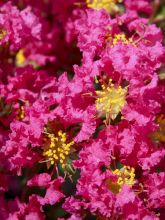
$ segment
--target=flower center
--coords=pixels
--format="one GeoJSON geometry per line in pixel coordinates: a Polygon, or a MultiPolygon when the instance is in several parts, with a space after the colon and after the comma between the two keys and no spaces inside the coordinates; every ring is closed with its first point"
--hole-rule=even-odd
{"type": "Polygon", "coordinates": [[[0,40],[1,40],[5,37],[7,33],[5,29],[0,29],[0,40]]]}
{"type": "Polygon", "coordinates": [[[127,88],[122,88],[121,86],[117,87],[112,83],[111,82],[112,80],[110,79],[108,85],[101,85],[102,89],[101,91],[96,91],[97,97],[95,103],[96,103],[96,107],[101,117],[102,116],[109,120],[110,119],[114,120],[117,116],[124,106],[126,102],[126,100],[127,88]]]}
{"type": "Polygon", "coordinates": [[[56,135],[50,133],[44,132],[46,134],[43,155],[44,156],[46,157],[46,161],[47,161],[49,165],[56,165],[60,163],[62,166],[63,169],[64,167],[65,169],[68,157],[68,156],[70,153],[71,148],[74,144],[74,142],[69,142],[67,141],[67,137],[66,133],[62,132],[62,130],[58,131],[57,136],[54,136],[56,135]]]}
{"type": "Polygon", "coordinates": [[[24,63],[26,59],[24,55],[24,50],[22,49],[20,49],[16,55],[16,62],[17,66],[22,66],[24,63]]]}
{"type": "Polygon", "coordinates": [[[17,112],[16,119],[19,120],[23,120],[24,119],[26,115],[25,114],[25,105],[28,105],[28,101],[26,100],[21,100],[23,99],[19,100],[19,104],[18,102],[19,106],[16,112],[17,112]]]}
{"type": "Polygon", "coordinates": [[[121,188],[123,185],[124,184],[128,184],[126,185],[132,186],[134,184],[135,174],[135,169],[133,167],[125,166],[124,167],[119,170],[119,169],[114,170],[113,173],[114,174],[116,174],[118,178],[117,183],[121,188]]]}
{"type": "Polygon", "coordinates": [[[109,12],[110,14],[116,12],[120,11],[119,10],[119,8],[117,4],[117,3],[121,3],[123,1],[121,0],[86,0],[87,5],[89,8],[98,9],[103,8],[109,12]]]}
{"type": "Polygon", "coordinates": [[[24,107],[25,106],[21,105],[18,110],[17,120],[18,119],[19,120],[23,120],[25,117],[25,112],[24,107]]]}
{"type": "Polygon", "coordinates": [[[133,167],[127,166],[122,167],[121,169],[117,169],[112,172],[114,174],[118,177],[117,182],[114,182],[110,180],[108,180],[108,186],[113,193],[118,193],[121,189],[124,184],[126,184],[131,187],[132,187],[132,186],[135,182],[135,169],[133,167]]]}
{"type": "Polygon", "coordinates": [[[126,37],[125,34],[115,34],[113,38],[112,36],[109,32],[108,34],[107,32],[106,37],[107,42],[110,42],[111,46],[111,48],[115,47],[113,46],[120,42],[124,44],[133,44],[131,45],[136,46],[136,41],[133,40],[133,36],[129,38],[126,37]]]}

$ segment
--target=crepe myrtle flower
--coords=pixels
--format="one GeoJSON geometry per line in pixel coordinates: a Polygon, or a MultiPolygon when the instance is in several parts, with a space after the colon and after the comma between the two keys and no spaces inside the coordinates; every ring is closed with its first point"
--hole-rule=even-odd
{"type": "Polygon", "coordinates": [[[148,17],[152,12],[150,1],[93,0],[79,1],[75,0],[41,1],[13,0],[0,3],[0,149],[0,215],[2,220],[15,220],[19,219],[32,220],[48,219],[52,218],[76,220],[82,219],[113,220],[124,220],[135,219],[152,220],[164,219],[165,197],[164,184],[165,180],[163,159],[165,155],[164,142],[164,127],[165,123],[164,108],[165,92],[163,79],[160,79],[158,73],[164,60],[165,49],[162,42],[163,38],[161,31],[156,25],[150,23],[148,17]],[[141,11],[145,16],[141,16],[141,11]]]}

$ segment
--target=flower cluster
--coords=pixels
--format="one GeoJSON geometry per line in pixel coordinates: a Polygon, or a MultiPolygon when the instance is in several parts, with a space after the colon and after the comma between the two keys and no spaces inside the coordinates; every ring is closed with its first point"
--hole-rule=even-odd
{"type": "Polygon", "coordinates": [[[105,220],[157,220],[165,218],[165,172],[164,167],[165,145],[165,86],[164,81],[158,73],[165,62],[165,49],[161,30],[154,24],[150,22],[154,12],[153,4],[147,0],[132,1],[128,0],[50,0],[32,1],[28,0],[1,1],[0,6],[0,58],[0,162],[0,220],[17,220],[21,219],[30,220],[55,219],[86,220],[90,219],[105,220]]]}

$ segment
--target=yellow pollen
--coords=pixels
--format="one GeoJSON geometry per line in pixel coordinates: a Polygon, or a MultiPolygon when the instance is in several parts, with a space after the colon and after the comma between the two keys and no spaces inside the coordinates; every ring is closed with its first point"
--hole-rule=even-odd
{"type": "Polygon", "coordinates": [[[21,120],[25,118],[25,114],[24,107],[22,104],[18,110],[18,112],[17,119],[20,120],[21,120]]]}
{"type": "Polygon", "coordinates": [[[128,38],[124,35],[126,34],[115,34],[113,38],[110,33],[107,33],[105,37],[106,37],[107,42],[110,42],[111,44],[111,48],[115,47],[113,46],[119,43],[120,42],[124,44],[131,44],[136,47],[136,43],[134,42],[133,37],[128,38]]]}
{"type": "Polygon", "coordinates": [[[112,192],[116,193],[120,192],[121,189],[124,184],[126,184],[131,187],[132,187],[132,186],[135,182],[135,169],[133,167],[127,166],[122,167],[121,169],[117,169],[112,172],[112,173],[116,175],[118,179],[117,178],[117,182],[114,182],[110,180],[106,183],[108,183],[108,186],[112,192]]]}
{"type": "Polygon", "coordinates": [[[121,3],[123,1],[121,0],[86,0],[86,3],[89,8],[97,9],[101,9],[102,8],[109,12],[111,14],[118,12],[119,12],[119,8],[117,4],[117,3],[121,3]]]}
{"type": "Polygon", "coordinates": [[[24,55],[24,53],[23,49],[20,49],[16,55],[16,65],[18,66],[22,66],[24,63],[26,59],[24,55]]]}
{"type": "Polygon", "coordinates": [[[74,145],[74,141],[67,143],[66,144],[67,138],[67,137],[66,133],[65,133],[60,130],[57,134],[57,136],[56,138],[55,134],[46,133],[46,140],[47,140],[44,146],[43,152],[43,156],[45,156],[46,160],[47,162],[48,160],[48,164],[53,165],[55,164],[56,165],[60,163],[62,166],[62,168],[65,168],[68,157],[70,151],[72,146],[74,145]]]}
{"type": "Polygon", "coordinates": [[[133,167],[125,166],[124,167],[119,170],[119,169],[114,170],[113,173],[114,175],[115,173],[118,177],[117,183],[121,188],[123,184],[128,184],[126,185],[132,186],[134,184],[135,174],[135,169],[133,167]]]}
{"type": "Polygon", "coordinates": [[[5,37],[7,33],[5,29],[0,29],[0,40],[1,40],[5,37]]]}
{"type": "Polygon", "coordinates": [[[110,80],[108,86],[102,85],[102,90],[100,91],[96,91],[97,97],[95,102],[96,106],[97,109],[101,117],[102,116],[107,118],[105,119],[115,119],[126,103],[126,100],[127,88],[122,88],[121,86],[117,87],[112,83],[111,84],[111,80],[110,80]]]}

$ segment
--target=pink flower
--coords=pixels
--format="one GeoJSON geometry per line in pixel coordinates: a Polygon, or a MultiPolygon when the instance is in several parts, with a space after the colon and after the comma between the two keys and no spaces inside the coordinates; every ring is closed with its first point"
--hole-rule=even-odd
{"type": "Polygon", "coordinates": [[[77,220],[84,219],[121,219],[125,220],[134,219],[152,220],[164,219],[163,211],[165,194],[164,185],[165,180],[163,158],[165,154],[164,145],[164,109],[165,91],[164,82],[158,73],[164,61],[165,50],[161,30],[149,21],[148,17],[152,15],[152,7],[149,0],[130,1],[126,0],[121,3],[114,1],[105,6],[103,2],[68,0],[44,0],[39,3],[35,0],[15,0],[0,4],[0,95],[0,208],[0,215],[2,220],[16,220],[20,219],[31,220],[40,220],[49,218],[77,220]],[[95,3],[98,4],[98,10],[92,8],[95,3]],[[113,9],[115,13],[111,16],[113,9]],[[108,8],[112,5],[112,10],[108,8]]]}
{"type": "Polygon", "coordinates": [[[51,181],[51,178],[49,174],[45,173],[34,176],[31,180],[28,181],[28,186],[33,186],[46,187],[46,193],[44,197],[43,197],[36,195],[32,195],[32,197],[36,198],[42,206],[43,205],[48,204],[53,205],[59,201],[64,197],[64,195],[60,189],[60,187],[64,180],[61,178],[60,177],[56,179],[51,181]]]}
{"type": "Polygon", "coordinates": [[[35,197],[30,197],[29,202],[28,204],[20,203],[19,201],[17,210],[14,211],[16,212],[9,213],[9,217],[6,219],[11,220],[17,220],[21,218],[23,218],[27,220],[33,220],[31,219],[40,220],[44,220],[45,218],[43,213],[42,212],[41,206],[39,202],[37,201],[35,197]]]}
{"type": "Polygon", "coordinates": [[[144,183],[147,190],[147,198],[148,206],[151,208],[164,208],[165,204],[165,190],[164,186],[165,180],[165,176],[164,172],[159,172],[161,173],[155,173],[147,175],[149,176],[144,176],[144,183]]]}
{"type": "Polygon", "coordinates": [[[89,53],[97,54],[102,48],[103,50],[104,42],[104,37],[106,34],[108,27],[110,19],[107,12],[104,10],[94,10],[90,9],[92,10],[86,10],[84,14],[81,17],[81,18],[76,21],[75,22],[76,32],[78,32],[78,47],[79,47],[81,51],[89,53]]]}
{"type": "Polygon", "coordinates": [[[138,15],[139,12],[143,12],[147,14],[148,15],[150,15],[152,12],[152,7],[150,3],[150,1],[146,0],[133,1],[133,2],[130,0],[125,0],[124,2],[127,10],[135,11],[138,15]]]}
{"type": "Polygon", "coordinates": [[[41,35],[41,25],[39,22],[38,18],[32,13],[30,8],[27,8],[20,12],[15,6],[12,6],[10,2],[9,2],[1,6],[1,10],[0,23],[2,30],[3,34],[2,35],[1,44],[9,43],[10,40],[11,44],[11,49],[14,50],[18,49],[24,45],[25,45],[27,40],[40,39],[41,35]]]}

